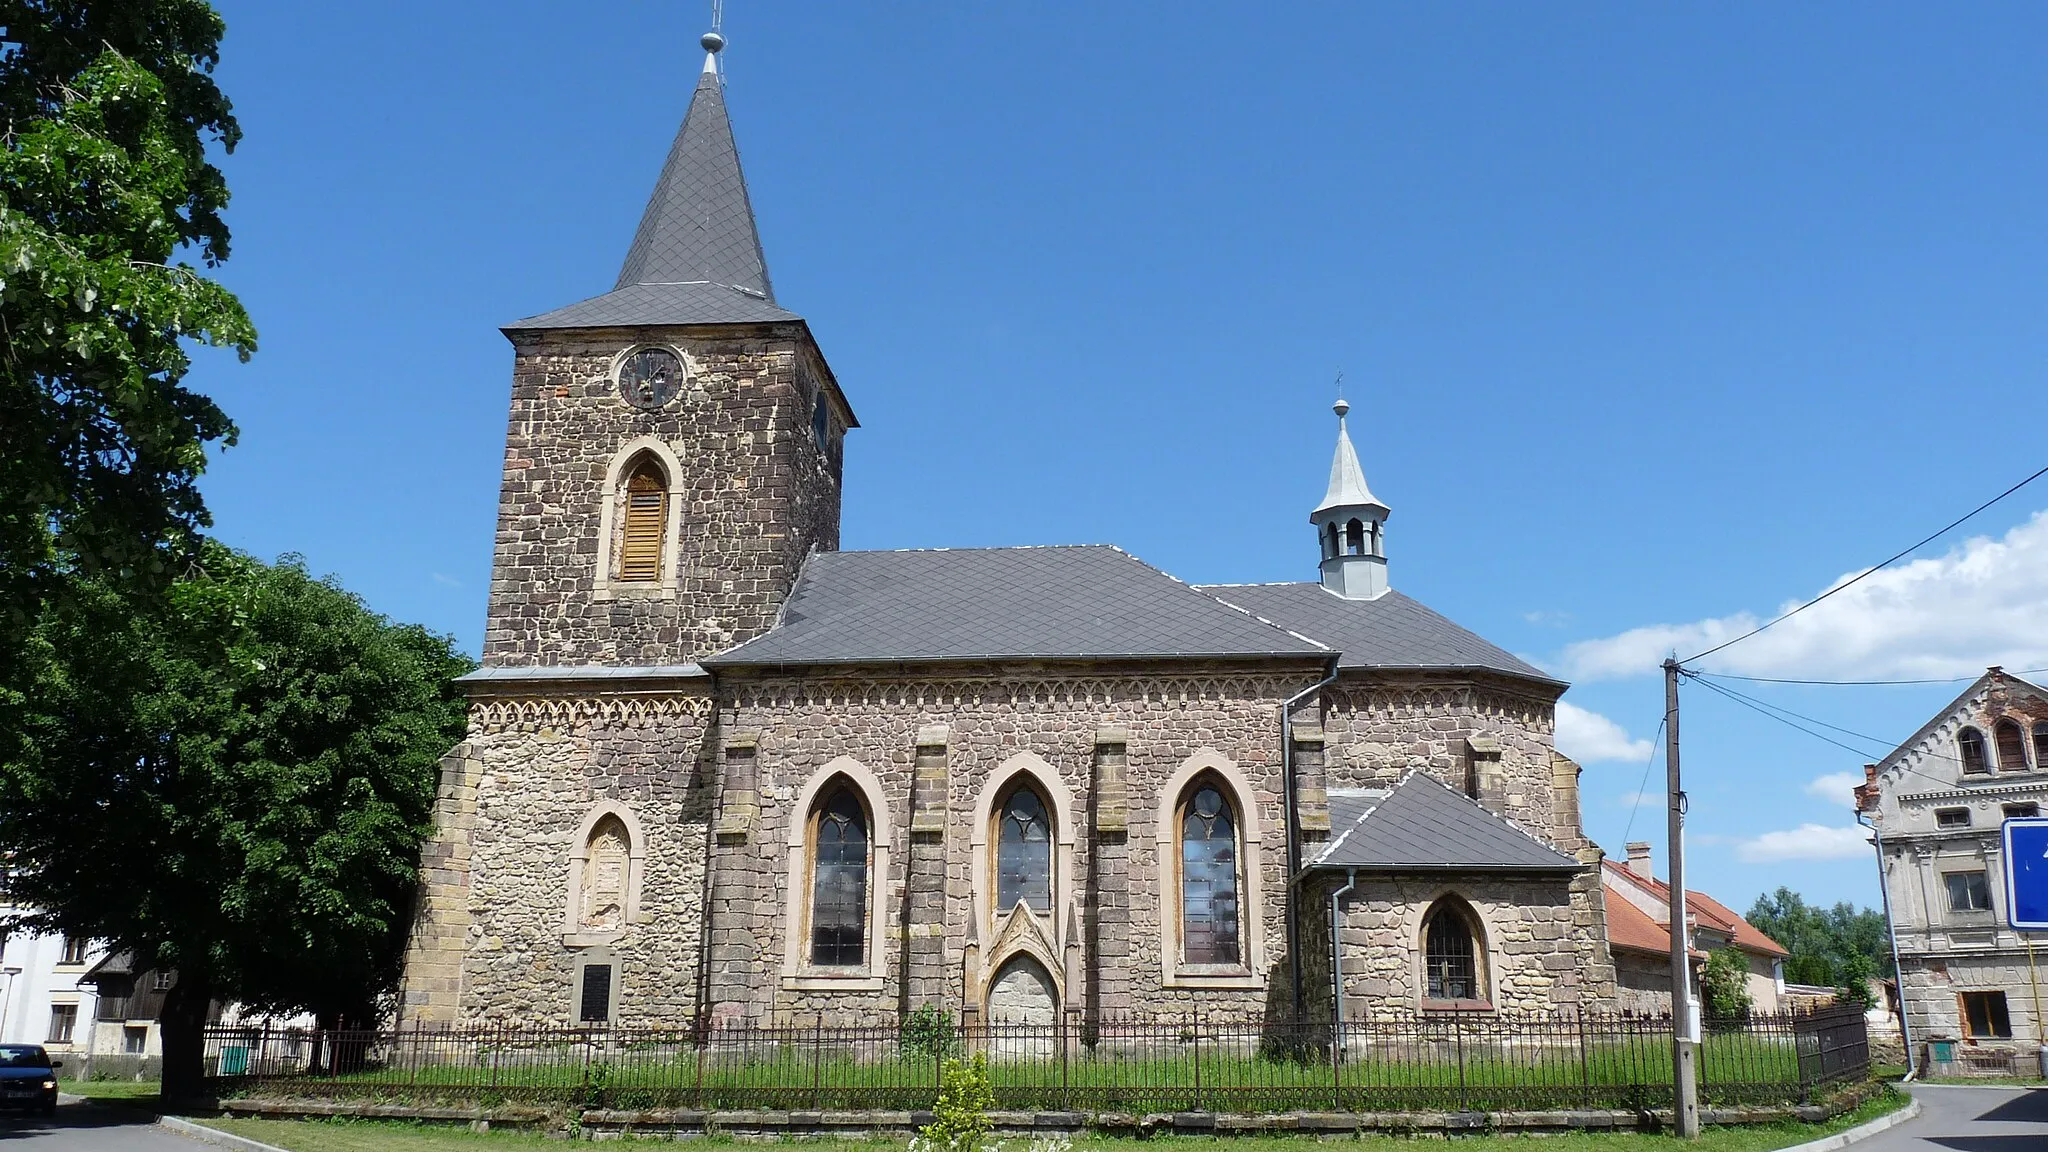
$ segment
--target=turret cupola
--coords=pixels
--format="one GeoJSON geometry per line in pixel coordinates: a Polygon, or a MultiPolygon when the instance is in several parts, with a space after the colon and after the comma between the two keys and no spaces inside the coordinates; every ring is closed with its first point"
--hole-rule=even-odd
{"type": "Polygon", "coordinates": [[[1346,418],[1350,405],[1340,398],[1333,407],[1339,421],[1339,432],[1327,492],[1309,518],[1317,530],[1321,553],[1321,584],[1332,593],[1351,599],[1374,599],[1389,591],[1383,535],[1390,509],[1370,492],[1348,433],[1346,418]]]}

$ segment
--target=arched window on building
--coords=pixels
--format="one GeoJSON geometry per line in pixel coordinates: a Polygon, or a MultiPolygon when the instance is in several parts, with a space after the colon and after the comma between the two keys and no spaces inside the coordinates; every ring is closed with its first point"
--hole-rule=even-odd
{"type": "Polygon", "coordinates": [[[668,496],[664,478],[655,462],[649,458],[633,469],[626,483],[617,577],[621,582],[660,580],[665,539],[668,496]]]}
{"type": "Polygon", "coordinates": [[[1048,804],[1029,784],[1019,784],[1007,795],[996,811],[995,848],[997,915],[1005,914],[1021,902],[1033,913],[1048,914],[1052,906],[1053,841],[1048,804]]]}
{"type": "Polygon", "coordinates": [[[2010,719],[2001,719],[1994,727],[1994,735],[1998,756],[1998,767],[2001,772],[2023,772],[2027,770],[2025,734],[2019,724],[2010,719]]]}
{"type": "Polygon", "coordinates": [[[1345,555],[1364,555],[1366,550],[1366,530],[1362,520],[1354,518],[1348,522],[1345,531],[1345,555]]]}
{"type": "Polygon", "coordinates": [[[1970,774],[1988,773],[1990,769],[1985,741],[1981,733],[1970,727],[1965,727],[1957,735],[1957,743],[1964,773],[1970,774]]]}
{"type": "Polygon", "coordinates": [[[869,819],[856,788],[842,780],[824,792],[811,817],[811,851],[812,873],[810,919],[811,963],[820,966],[840,967],[864,964],[869,894],[870,848],[869,819]]]}
{"type": "Polygon", "coordinates": [[[2033,730],[2033,740],[2034,760],[2037,770],[2048,770],[2048,721],[2036,723],[2033,730]]]}
{"type": "Polygon", "coordinates": [[[1188,964],[1242,964],[1241,929],[1239,823],[1222,786],[1215,780],[1199,776],[1185,792],[1180,810],[1180,908],[1183,960],[1188,964]]]}
{"type": "Polygon", "coordinates": [[[1431,1001],[1482,1001],[1486,999],[1483,983],[1482,938],[1476,916],[1464,902],[1454,897],[1444,897],[1431,907],[1424,920],[1423,947],[1425,966],[1424,998],[1431,1001]]]}
{"type": "Polygon", "coordinates": [[[580,892],[578,896],[579,928],[586,931],[615,931],[625,926],[631,852],[630,837],[625,825],[617,816],[607,815],[597,822],[586,839],[580,892]]]}
{"type": "Polygon", "coordinates": [[[830,413],[825,393],[821,387],[817,395],[812,416],[812,429],[815,443],[821,451],[827,449],[830,424],[830,413]]]}

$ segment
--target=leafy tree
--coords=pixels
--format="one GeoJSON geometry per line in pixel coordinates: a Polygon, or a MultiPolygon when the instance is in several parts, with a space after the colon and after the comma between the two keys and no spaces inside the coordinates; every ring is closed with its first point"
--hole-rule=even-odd
{"type": "MultiPolygon", "coordinates": [[[[0,710],[21,688],[6,675],[21,667],[20,651],[46,599],[70,588],[72,571],[95,575],[102,590],[158,595],[188,562],[196,532],[209,522],[195,483],[209,444],[232,444],[234,428],[216,404],[183,386],[192,341],[252,352],[256,333],[238,300],[178,257],[191,252],[207,267],[227,258],[230,236],[221,216],[229,192],[207,149],[232,150],[241,132],[211,75],[225,25],[205,0],[0,0],[0,376],[0,583],[0,710]]],[[[22,736],[0,711],[0,739],[22,736]]]]}
{"type": "Polygon", "coordinates": [[[1748,962],[1745,954],[1735,947],[1710,950],[1701,980],[1706,1012],[1709,1017],[1717,1020],[1734,1021],[1746,1018],[1751,1010],[1753,1002],[1747,986],[1748,962]]]}
{"type": "Polygon", "coordinates": [[[1784,966],[1787,981],[1795,983],[1843,988],[1848,983],[1851,965],[1861,964],[1861,970],[1868,974],[1891,972],[1887,925],[1881,912],[1841,902],[1828,909],[1809,904],[1788,888],[1780,887],[1772,895],[1759,897],[1745,918],[1785,947],[1789,954],[1784,966]]]}
{"type": "Polygon", "coordinates": [[[178,976],[164,1008],[164,1092],[175,1097],[198,1087],[205,1015],[212,1000],[235,998],[262,1008],[312,1010],[329,1023],[368,1023],[378,997],[396,985],[423,835],[428,831],[439,756],[462,735],[465,708],[452,679],[471,667],[446,638],[380,618],[335,584],[313,579],[294,557],[271,566],[211,543],[201,548],[202,569],[174,583],[159,614],[140,614],[110,581],[85,578],[46,611],[28,646],[33,681],[27,725],[31,738],[20,754],[0,760],[0,843],[11,849],[15,897],[42,910],[24,924],[104,940],[178,976]]]}

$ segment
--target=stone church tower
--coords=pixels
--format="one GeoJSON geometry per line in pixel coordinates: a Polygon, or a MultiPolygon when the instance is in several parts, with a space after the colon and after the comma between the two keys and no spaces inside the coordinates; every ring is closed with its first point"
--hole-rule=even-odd
{"type": "Polygon", "coordinates": [[[1599,857],[1578,824],[1577,767],[1554,751],[1554,705],[1566,686],[1392,588],[1383,531],[1390,510],[1367,487],[1342,406],[1328,492],[1312,512],[1318,582],[1193,587],[1110,545],[875,552],[839,551],[841,458],[853,412],[804,321],[776,302],[730,128],[713,33],[702,74],[613,290],[506,327],[515,355],[484,666],[469,677],[470,737],[446,759],[399,1011],[401,1023],[543,1022],[642,1025],[891,1022],[926,1004],[972,1020],[1138,1017],[1382,1017],[1606,1006],[1614,993],[1602,922],[1599,857]]]}

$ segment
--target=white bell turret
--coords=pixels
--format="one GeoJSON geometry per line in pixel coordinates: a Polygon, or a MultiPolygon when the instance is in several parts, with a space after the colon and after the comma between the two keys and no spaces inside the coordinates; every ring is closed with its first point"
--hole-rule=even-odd
{"type": "Polygon", "coordinates": [[[1321,557],[1321,584],[1331,592],[1350,599],[1373,599],[1389,591],[1383,533],[1390,509],[1370,492],[1348,433],[1346,419],[1350,406],[1340,398],[1333,407],[1339,421],[1339,432],[1327,493],[1309,517],[1318,534],[1321,557]]]}

